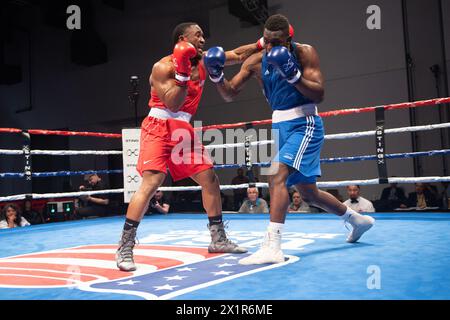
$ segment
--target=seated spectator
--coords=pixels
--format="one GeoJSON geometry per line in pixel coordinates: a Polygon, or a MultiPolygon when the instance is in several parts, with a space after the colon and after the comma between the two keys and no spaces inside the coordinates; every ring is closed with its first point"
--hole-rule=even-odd
{"type": "Polygon", "coordinates": [[[159,213],[164,214],[168,214],[169,212],[170,206],[165,199],[162,191],[158,190],[150,201],[148,213],[150,214],[159,213]]]}
{"type": "Polygon", "coordinates": [[[393,183],[388,187],[383,189],[382,194],[380,200],[379,209],[382,211],[392,211],[398,208],[406,208],[408,203],[405,193],[403,188],[397,186],[397,183],[393,183]]]}
{"type": "Polygon", "coordinates": [[[7,204],[2,210],[0,214],[0,229],[5,229],[9,228],[22,227],[29,226],[30,224],[26,219],[22,217],[20,212],[17,206],[13,204],[7,204]]]}
{"type": "Polygon", "coordinates": [[[439,199],[439,195],[438,188],[436,186],[429,183],[423,183],[423,184],[425,188],[426,189],[427,189],[432,193],[435,198],[435,199],[439,199]]]}
{"type": "Polygon", "coordinates": [[[441,202],[441,209],[445,210],[449,210],[450,208],[450,192],[449,183],[447,182],[442,182],[443,191],[441,193],[441,198],[440,196],[441,202]]]}
{"type": "Polygon", "coordinates": [[[239,213],[269,213],[269,209],[267,203],[264,199],[259,198],[259,192],[257,188],[255,187],[249,187],[247,190],[247,195],[248,199],[245,200],[239,210],[239,213]]]}
{"type": "MultiPolygon", "coordinates": [[[[81,206],[75,209],[74,216],[73,218],[76,219],[86,218],[92,216],[104,216],[108,214],[109,206],[109,200],[108,195],[98,195],[92,196],[88,195],[86,196],[80,196],[80,202],[81,206]]],[[[107,189],[101,178],[96,174],[85,175],[85,179],[88,183],[88,185],[81,185],[79,188],[80,191],[86,191],[103,190],[107,189]]]]}
{"type": "Polygon", "coordinates": [[[343,203],[343,204],[349,207],[359,213],[366,212],[375,212],[375,209],[371,201],[368,200],[360,196],[360,186],[356,185],[351,185],[347,187],[347,192],[349,197],[350,198],[343,203]]]}
{"type": "Polygon", "coordinates": [[[224,192],[220,191],[222,204],[222,210],[231,211],[234,209],[230,208],[229,207],[229,203],[228,198],[226,194],[224,192]]]}
{"type": "Polygon", "coordinates": [[[32,204],[31,200],[26,200],[24,203],[24,209],[22,213],[22,217],[23,217],[32,225],[40,224],[45,223],[44,217],[43,217],[42,213],[36,211],[32,209],[32,204]]]}
{"type": "Polygon", "coordinates": [[[319,211],[315,208],[311,207],[302,199],[301,195],[298,191],[294,191],[292,194],[292,201],[288,209],[289,214],[290,213],[314,213],[319,211]]]}
{"type": "Polygon", "coordinates": [[[438,202],[433,192],[426,188],[426,186],[422,183],[416,183],[415,186],[415,192],[409,194],[408,201],[409,207],[414,207],[420,209],[424,209],[428,207],[434,207],[438,206],[438,202]]]}
{"type": "MultiPolygon", "coordinates": [[[[234,198],[233,196],[234,204],[234,210],[237,210],[241,206],[243,202],[246,197],[246,193],[245,189],[235,189],[233,190],[234,198]]],[[[232,185],[237,185],[242,184],[249,183],[249,179],[248,177],[244,175],[244,170],[240,167],[237,171],[237,176],[234,177],[231,182],[232,185]]]]}

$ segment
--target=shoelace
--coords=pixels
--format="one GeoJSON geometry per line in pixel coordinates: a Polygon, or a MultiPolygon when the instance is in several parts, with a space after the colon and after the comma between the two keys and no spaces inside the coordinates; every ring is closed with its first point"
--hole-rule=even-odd
{"type": "Polygon", "coordinates": [[[229,222],[224,222],[223,224],[223,228],[219,228],[218,230],[219,236],[219,242],[224,242],[226,244],[232,244],[233,242],[229,239],[228,238],[227,234],[225,230],[226,229],[228,228],[229,222]]]}
{"type": "Polygon", "coordinates": [[[120,257],[122,258],[122,261],[128,262],[132,262],[133,260],[133,256],[132,247],[130,246],[124,246],[122,250],[121,251],[120,257]]]}
{"type": "Polygon", "coordinates": [[[120,248],[119,247],[120,256],[122,259],[122,261],[131,262],[133,261],[133,249],[136,244],[136,241],[138,245],[139,243],[135,233],[129,233],[124,236],[124,241],[120,248]]]}
{"type": "Polygon", "coordinates": [[[275,247],[276,241],[276,236],[273,238],[270,237],[270,233],[268,232],[266,232],[264,238],[264,239],[261,245],[261,248],[266,247],[275,247]]]}
{"type": "Polygon", "coordinates": [[[262,242],[260,247],[262,248],[265,247],[270,247],[270,237],[268,232],[266,232],[264,236],[263,242],[262,242]]]}
{"type": "Polygon", "coordinates": [[[352,232],[353,228],[352,226],[351,228],[348,226],[351,226],[350,222],[348,220],[350,219],[351,215],[347,218],[347,219],[343,221],[344,227],[350,232],[352,232]]]}
{"type": "Polygon", "coordinates": [[[350,232],[352,231],[352,228],[348,227],[350,226],[350,223],[348,221],[344,221],[343,223],[345,228],[350,232]]]}

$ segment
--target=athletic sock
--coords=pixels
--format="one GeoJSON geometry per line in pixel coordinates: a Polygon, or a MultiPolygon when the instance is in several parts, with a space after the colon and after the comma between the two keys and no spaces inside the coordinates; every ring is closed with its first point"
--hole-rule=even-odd
{"type": "Polygon", "coordinates": [[[284,225],[285,224],[281,223],[270,222],[269,225],[268,230],[273,233],[280,235],[281,235],[283,231],[284,225]]]}
{"type": "Polygon", "coordinates": [[[222,222],[222,213],[221,215],[212,217],[208,217],[209,223],[210,226],[217,225],[221,224],[222,222]]]}
{"type": "Polygon", "coordinates": [[[126,218],[126,219],[123,230],[127,231],[133,228],[138,228],[140,222],[136,221],[126,218]]]}
{"type": "Polygon", "coordinates": [[[344,215],[341,216],[341,218],[345,221],[347,221],[350,217],[352,215],[359,215],[358,213],[349,207],[347,207],[347,210],[344,215]]]}

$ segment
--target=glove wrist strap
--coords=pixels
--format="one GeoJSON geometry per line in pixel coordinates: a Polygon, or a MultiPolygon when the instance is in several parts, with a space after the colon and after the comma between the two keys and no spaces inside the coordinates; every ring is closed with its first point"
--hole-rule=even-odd
{"type": "Polygon", "coordinates": [[[224,73],[222,72],[219,77],[213,77],[210,75],[209,77],[211,81],[215,83],[219,83],[223,81],[224,77],[224,73]]]}
{"type": "Polygon", "coordinates": [[[301,78],[302,74],[299,69],[298,71],[297,69],[297,71],[296,75],[292,77],[289,79],[287,79],[288,83],[292,84],[296,84],[301,78]]]}
{"type": "Polygon", "coordinates": [[[186,82],[190,80],[190,76],[186,76],[181,74],[175,73],[175,79],[180,82],[186,82]]]}
{"type": "Polygon", "coordinates": [[[257,41],[257,49],[260,50],[264,49],[265,44],[264,39],[263,37],[261,38],[257,41]]]}

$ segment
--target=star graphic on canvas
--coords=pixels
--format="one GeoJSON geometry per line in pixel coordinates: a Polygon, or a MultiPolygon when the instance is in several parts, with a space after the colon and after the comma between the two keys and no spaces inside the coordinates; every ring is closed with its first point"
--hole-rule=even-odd
{"type": "Polygon", "coordinates": [[[152,286],[154,287],[156,291],[165,290],[171,290],[169,291],[174,290],[172,289],[179,286],[174,285],[176,286],[172,286],[168,284],[167,284],[163,286],[152,286]]]}
{"type": "Polygon", "coordinates": [[[193,268],[185,267],[183,268],[182,268],[176,270],[180,272],[187,271],[191,271],[197,268],[193,268]]]}
{"type": "Polygon", "coordinates": [[[181,280],[185,278],[186,278],[186,276],[182,276],[176,275],[177,276],[168,277],[164,277],[167,281],[176,280],[181,280]]]}
{"type": "Polygon", "coordinates": [[[126,281],[119,282],[116,284],[120,286],[125,285],[135,285],[133,284],[138,283],[141,281],[137,281],[130,280],[126,281]]]}
{"type": "Polygon", "coordinates": [[[231,256],[224,258],[224,260],[235,260],[239,259],[236,257],[231,256]]]}
{"type": "Polygon", "coordinates": [[[230,271],[221,271],[219,272],[212,272],[212,274],[216,275],[214,276],[223,275],[228,275],[234,273],[230,271]]]}
{"type": "Polygon", "coordinates": [[[221,264],[215,265],[219,268],[230,266],[234,266],[236,264],[222,263],[224,264],[221,264]]]}

